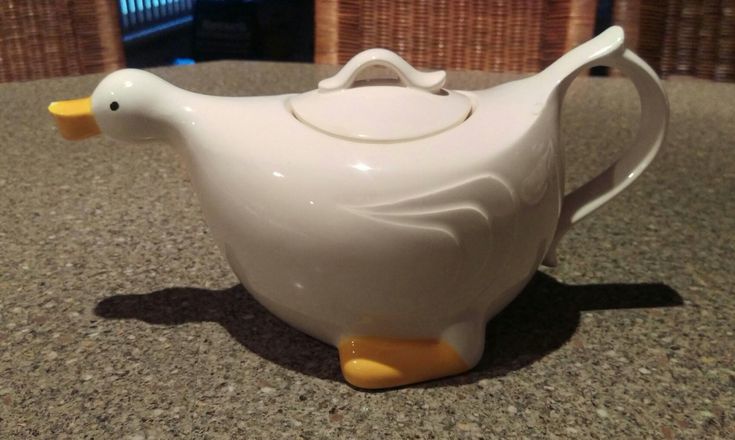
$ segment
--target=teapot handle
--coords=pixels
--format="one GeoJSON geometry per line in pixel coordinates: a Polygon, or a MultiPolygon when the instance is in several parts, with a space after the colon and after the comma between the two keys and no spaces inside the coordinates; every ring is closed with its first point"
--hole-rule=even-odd
{"type": "MultiPolygon", "coordinates": [[[[565,78],[560,85],[563,93],[579,71],[584,68],[599,65],[618,68],[631,79],[637,90],[641,104],[641,116],[639,130],[632,144],[617,161],[596,177],[564,197],[557,229],[549,250],[544,260],[544,265],[553,266],[557,264],[556,247],[560,239],[570,227],[609,201],[632,183],[646,169],[658,152],[664,140],[668,124],[669,108],[667,99],[661,83],[653,69],[634,53],[621,47],[622,50],[610,51],[599,58],[593,57],[565,78]]],[[[622,30],[610,29],[620,32],[622,38],[622,30]]]]}
{"type": "Polygon", "coordinates": [[[358,75],[364,70],[373,66],[381,66],[389,68],[396,73],[405,86],[424,90],[431,93],[436,93],[440,91],[446,80],[446,71],[421,72],[417,70],[397,54],[386,49],[376,48],[366,50],[356,55],[336,74],[319,82],[319,90],[325,92],[345,89],[351,87],[358,75]]]}

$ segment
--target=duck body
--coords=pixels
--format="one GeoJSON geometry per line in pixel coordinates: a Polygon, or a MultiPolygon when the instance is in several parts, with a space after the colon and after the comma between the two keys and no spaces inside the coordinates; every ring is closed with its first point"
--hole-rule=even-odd
{"type": "Polygon", "coordinates": [[[460,373],[476,365],[484,349],[485,323],[517,295],[543,261],[553,265],[555,244],[569,226],[614,197],[646,168],[662,143],[668,115],[666,97],[653,70],[623,47],[622,29],[612,28],[593,40],[580,46],[536,76],[480,91],[466,92],[443,90],[444,72],[418,72],[392,52],[376,48],[357,55],[336,75],[319,83],[319,89],[299,95],[236,98],[205,96],[179,89],[144,71],[126,69],[107,76],[89,98],[50,104],[63,136],[75,140],[101,132],[124,141],[161,139],[175,146],[184,159],[214,238],[241,282],[258,301],[289,324],[337,348],[346,381],[361,388],[393,387],[460,373]],[[563,154],[558,147],[559,106],[567,87],[579,70],[600,61],[623,68],[630,74],[642,98],[642,130],[631,149],[604,172],[564,198],[563,154]],[[376,65],[392,68],[400,80],[365,84],[357,79],[362,69],[376,65]]]}
{"type": "Polygon", "coordinates": [[[535,272],[551,241],[561,200],[560,165],[555,154],[556,132],[547,128],[557,116],[556,108],[530,99],[499,108],[480,104],[496,98],[484,94],[514,94],[525,86],[522,81],[482,92],[463,92],[475,102],[472,116],[460,126],[427,138],[397,143],[358,142],[333,136],[296,121],[288,108],[290,96],[243,98],[215,98],[189,94],[187,117],[180,120],[174,140],[184,154],[205,215],[216,240],[239,279],[258,300],[280,318],[311,335],[337,347],[344,338],[362,335],[402,339],[438,339],[457,332],[452,345],[469,366],[479,361],[484,345],[484,326],[487,320],[509,302],[535,272]],[[257,126],[248,127],[248,121],[258,121],[257,126]],[[508,121],[521,121],[515,128],[508,121]]]}

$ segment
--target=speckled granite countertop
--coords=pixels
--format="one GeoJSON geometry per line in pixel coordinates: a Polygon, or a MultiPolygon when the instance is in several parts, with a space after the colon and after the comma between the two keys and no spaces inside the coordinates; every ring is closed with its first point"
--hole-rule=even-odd
{"type": "MultiPolygon", "coordinates": [[[[485,358],[475,370],[458,377],[385,392],[360,392],[342,382],[335,350],[297,332],[270,315],[243,290],[216,249],[173,149],[163,145],[124,145],[99,137],[75,144],[61,140],[45,110],[49,101],[88,95],[102,76],[94,76],[0,85],[0,438],[307,438],[345,437],[350,438],[735,438],[735,104],[735,86],[683,79],[666,82],[672,107],[671,129],[667,144],[648,172],[631,188],[571,232],[561,244],[559,268],[544,269],[513,304],[489,324],[485,358]]],[[[624,79],[578,79],[567,98],[564,114],[568,183],[573,187],[602,169],[632,135],[637,111],[635,91],[624,79]]],[[[221,62],[156,71],[179,86],[211,94],[247,95],[309,90],[332,68],[285,64],[221,62]]],[[[508,79],[474,72],[450,75],[449,87],[475,89],[508,79]]]]}

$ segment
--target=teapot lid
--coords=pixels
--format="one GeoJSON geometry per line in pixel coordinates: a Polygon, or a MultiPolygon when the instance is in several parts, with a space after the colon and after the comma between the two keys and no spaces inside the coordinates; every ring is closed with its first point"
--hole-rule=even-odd
{"type": "Polygon", "coordinates": [[[337,136],[359,141],[390,142],[409,140],[432,135],[458,125],[468,117],[472,110],[472,104],[468,96],[442,89],[446,79],[445,71],[421,72],[415,69],[393,52],[383,49],[369,49],[355,56],[334,76],[321,81],[317,90],[293,96],[289,101],[292,110],[297,119],[321,131],[337,136]],[[367,68],[375,65],[387,67],[396,73],[399,80],[386,80],[356,81],[358,75],[367,68]]]}

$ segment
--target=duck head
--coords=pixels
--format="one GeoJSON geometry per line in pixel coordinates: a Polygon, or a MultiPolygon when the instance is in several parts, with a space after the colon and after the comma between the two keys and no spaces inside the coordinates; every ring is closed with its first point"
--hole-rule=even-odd
{"type": "Polygon", "coordinates": [[[107,76],[96,88],[90,97],[54,102],[49,105],[49,110],[55,119],[61,135],[68,140],[78,140],[93,136],[102,132],[113,138],[126,141],[135,141],[164,138],[167,131],[168,121],[174,108],[171,104],[172,94],[180,90],[158,77],[145,71],[134,69],[123,69],[107,76]]]}

